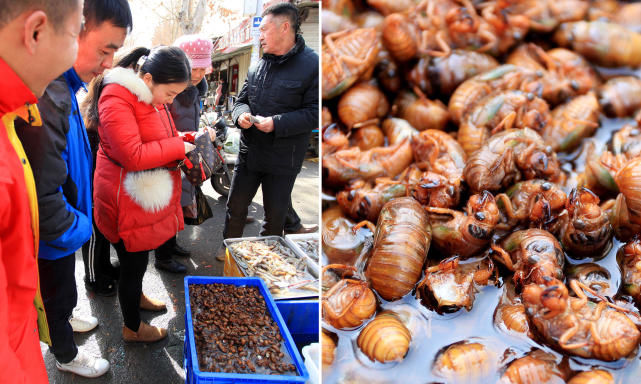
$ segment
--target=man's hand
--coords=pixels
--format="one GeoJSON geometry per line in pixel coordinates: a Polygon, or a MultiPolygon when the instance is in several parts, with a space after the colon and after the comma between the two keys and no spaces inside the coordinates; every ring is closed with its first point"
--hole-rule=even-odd
{"type": "Polygon", "coordinates": [[[250,128],[252,125],[250,118],[251,114],[246,112],[240,115],[237,121],[238,124],[241,128],[246,129],[250,128]]]}
{"type": "Polygon", "coordinates": [[[258,129],[266,133],[272,132],[274,129],[274,125],[272,117],[265,117],[267,118],[262,118],[262,120],[258,123],[254,123],[254,126],[258,129]]]}

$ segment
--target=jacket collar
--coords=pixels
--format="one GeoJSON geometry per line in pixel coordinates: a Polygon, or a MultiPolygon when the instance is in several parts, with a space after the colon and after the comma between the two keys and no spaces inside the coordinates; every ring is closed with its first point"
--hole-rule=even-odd
{"type": "Polygon", "coordinates": [[[104,85],[111,84],[117,84],[123,86],[133,94],[138,97],[138,100],[147,104],[151,104],[153,98],[152,93],[143,80],[132,69],[120,67],[116,67],[107,72],[104,78],[104,85]]]}
{"type": "Polygon", "coordinates": [[[74,94],[78,92],[78,90],[82,87],[86,92],[87,90],[85,84],[80,78],[74,68],[72,66],[72,68],[65,72],[63,75],[66,81],[69,85],[73,91],[74,94]]]}
{"type": "Polygon", "coordinates": [[[264,54],[262,58],[268,61],[271,61],[277,64],[281,64],[285,62],[303,50],[305,46],[305,42],[301,34],[297,34],[296,37],[295,44],[292,49],[285,54],[280,56],[278,56],[271,54],[264,54]]]}
{"type": "Polygon", "coordinates": [[[35,104],[37,101],[36,97],[32,92],[2,58],[0,58],[0,90],[3,90],[2,95],[0,97],[0,116],[6,113],[12,112],[27,104],[35,104]]]}

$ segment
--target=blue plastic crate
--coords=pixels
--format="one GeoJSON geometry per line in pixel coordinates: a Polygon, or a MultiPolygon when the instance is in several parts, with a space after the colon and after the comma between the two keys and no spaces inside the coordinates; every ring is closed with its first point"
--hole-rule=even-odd
{"type": "Polygon", "coordinates": [[[251,277],[238,278],[234,277],[213,277],[187,276],[184,280],[186,309],[185,314],[185,352],[184,367],[186,374],[186,384],[222,383],[226,384],[237,383],[303,383],[309,379],[309,375],[303,361],[270,293],[261,278],[251,277]],[[268,310],[278,326],[285,343],[285,347],[290,355],[297,370],[299,376],[277,375],[248,374],[201,372],[196,352],[189,292],[189,285],[196,284],[213,284],[215,283],[239,286],[256,286],[263,296],[268,310]]]}
{"type": "Polygon", "coordinates": [[[319,336],[319,304],[318,300],[276,300],[276,305],[294,341],[299,349],[306,345],[314,342],[318,342],[319,336]]]}

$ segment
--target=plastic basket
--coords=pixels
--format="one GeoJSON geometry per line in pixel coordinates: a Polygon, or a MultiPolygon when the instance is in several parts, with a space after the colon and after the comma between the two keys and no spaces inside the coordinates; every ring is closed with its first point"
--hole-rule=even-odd
{"type": "MultiPolygon", "coordinates": [[[[298,251],[293,248],[291,243],[284,238],[279,236],[272,235],[270,236],[248,237],[240,238],[234,238],[224,239],[223,242],[226,248],[226,258],[224,268],[224,276],[246,276],[247,274],[245,270],[239,266],[236,255],[231,248],[233,244],[245,241],[255,241],[259,242],[272,241],[277,241],[283,246],[290,249],[297,257],[305,260],[307,266],[306,273],[308,279],[318,278],[317,270],[311,268],[314,262],[301,251],[298,251]]],[[[307,290],[294,288],[294,289],[272,295],[276,300],[289,299],[314,298],[319,296],[318,292],[307,290]]]]}
{"type": "Polygon", "coordinates": [[[276,305],[293,339],[297,346],[301,347],[314,342],[318,342],[319,338],[319,304],[318,300],[277,300],[276,305]]]}
{"type": "MultiPolygon", "coordinates": [[[[317,231],[316,233],[304,234],[297,234],[285,235],[285,240],[291,247],[296,252],[307,260],[308,265],[311,272],[315,277],[319,277],[319,266],[317,261],[308,256],[296,242],[302,240],[318,240],[319,251],[320,253],[320,246],[321,244],[320,235],[317,231]]],[[[317,256],[320,257],[320,254],[317,256]]]]}
{"type": "Polygon", "coordinates": [[[186,376],[186,384],[218,383],[303,383],[309,379],[308,372],[280,313],[264,282],[260,278],[246,277],[242,278],[230,277],[213,277],[187,276],[184,280],[186,310],[185,315],[185,327],[186,331],[184,353],[184,365],[186,376]],[[249,374],[200,372],[196,351],[193,327],[191,306],[189,292],[189,286],[193,284],[213,284],[215,283],[239,286],[257,286],[264,299],[268,310],[279,328],[285,344],[286,349],[290,355],[297,370],[298,376],[278,375],[249,374]]]}

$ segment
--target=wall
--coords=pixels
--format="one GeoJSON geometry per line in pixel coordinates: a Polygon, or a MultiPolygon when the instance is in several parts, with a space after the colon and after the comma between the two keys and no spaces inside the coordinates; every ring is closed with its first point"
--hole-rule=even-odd
{"type": "Polygon", "coordinates": [[[242,54],[234,57],[230,63],[232,65],[238,62],[239,66],[239,71],[238,78],[239,82],[238,93],[239,93],[246,79],[251,59],[251,51],[247,51],[242,54]]]}
{"type": "Polygon", "coordinates": [[[319,7],[309,7],[309,14],[306,20],[301,25],[301,31],[307,45],[320,55],[319,18],[319,7]]]}

